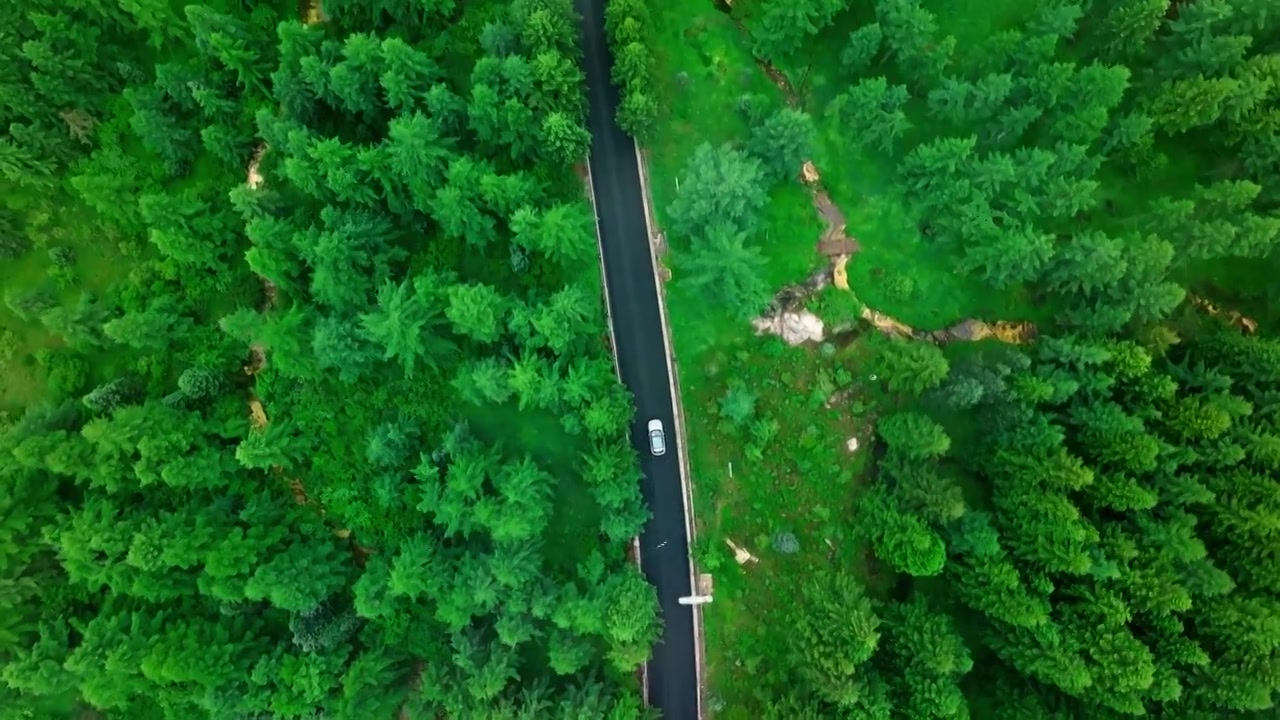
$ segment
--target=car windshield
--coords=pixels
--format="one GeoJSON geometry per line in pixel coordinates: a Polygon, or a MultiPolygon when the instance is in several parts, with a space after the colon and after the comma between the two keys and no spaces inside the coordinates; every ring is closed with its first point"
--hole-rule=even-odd
{"type": "Polygon", "coordinates": [[[664,449],[664,439],[661,430],[653,430],[650,434],[651,446],[653,450],[658,451],[664,449]]]}

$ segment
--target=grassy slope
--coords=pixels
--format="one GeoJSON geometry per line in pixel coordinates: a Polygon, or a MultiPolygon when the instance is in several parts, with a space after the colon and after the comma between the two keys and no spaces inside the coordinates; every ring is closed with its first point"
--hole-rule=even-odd
{"type": "MultiPolygon", "coordinates": [[[[699,522],[704,540],[698,551],[703,567],[716,575],[716,602],[706,608],[707,650],[713,693],[727,702],[721,717],[758,717],[760,676],[786,670],[786,662],[760,662],[761,658],[779,658],[787,639],[786,611],[797,586],[813,568],[835,562],[865,576],[864,553],[850,538],[851,504],[865,470],[866,454],[849,455],[843,445],[850,436],[864,435],[871,404],[854,399],[853,404],[826,410],[823,403],[836,389],[856,383],[863,348],[857,343],[835,351],[792,350],[773,338],[755,338],[749,328],[684,293],[677,274],[670,288],[673,328],[686,407],[699,522]],[[718,406],[731,385],[741,384],[756,396],[755,422],[776,422],[779,430],[758,456],[751,456],[751,428],[731,425],[719,417],[718,406]],[[723,540],[729,539],[751,550],[761,562],[739,568],[723,540]],[[774,533],[794,532],[801,550],[786,556],[771,548],[774,533]]],[[[654,8],[659,90],[668,111],[649,146],[654,202],[660,219],[674,196],[685,158],[700,142],[735,142],[744,138],[748,129],[734,110],[738,97],[747,93],[763,94],[780,107],[784,98],[755,64],[739,28],[709,3],[681,0],[654,8]]],[[[858,196],[860,203],[845,208],[850,230],[869,245],[900,236],[913,222],[894,191],[879,191],[879,169],[867,174],[865,161],[832,152],[841,145],[834,131],[823,127],[815,158],[837,200],[858,196]],[[837,168],[857,168],[859,172],[839,173],[837,168]]],[[[797,182],[773,189],[764,232],[757,239],[769,261],[768,280],[773,287],[800,280],[823,262],[814,246],[822,230],[806,192],[797,182]]],[[[847,317],[857,310],[850,294],[830,292],[819,303],[847,317]]],[[[875,288],[858,274],[871,275],[872,268],[850,267],[859,296],[877,299],[875,288]]],[[[924,307],[912,321],[928,322],[930,310],[924,307]]],[[[901,244],[883,257],[903,254],[901,244]]],[[[953,319],[937,312],[939,325],[953,319]]]]}
{"type": "MultiPolygon", "coordinates": [[[[788,601],[807,569],[832,560],[863,576],[876,591],[893,579],[873,576],[862,549],[846,542],[854,497],[866,465],[865,454],[850,456],[841,448],[846,437],[864,431],[877,406],[858,369],[870,349],[859,341],[829,356],[813,349],[791,350],[772,339],[761,339],[683,292],[676,274],[670,289],[672,322],[686,402],[699,524],[708,540],[699,550],[705,568],[716,573],[716,602],[706,609],[712,692],[726,702],[722,717],[753,717],[761,689],[760,674],[784,669],[788,601]],[[733,382],[743,382],[758,395],[757,416],[776,420],[780,429],[761,463],[747,460],[748,431],[731,429],[719,415],[719,403],[733,382]],[[802,551],[787,557],[770,549],[770,536],[779,531],[796,532],[802,551]],[[760,556],[760,564],[738,568],[722,542],[726,536],[760,556]],[[838,375],[838,386],[854,385],[852,401],[834,411],[821,407],[838,375]],[[828,556],[828,538],[837,550],[828,556]]],[[[837,59],[850,31],[874,18],[870,6],[854,8],[807,45],[803,57],[781,64],[818,126],[813,158],[833,198],[848,218],[847,232],[861,240],[864,250],[849,263],[849,280],[860,301],[925,330],[943,327],[968,316],[992,320],[1048,320],[1053,310],[1033,306],[1022,292],[1000,293],[953,272],[954,257],[920,237],[918,218],[895,183],[891,156],[865,152],[849,139],[853,130],[836,126],[824,117],[823,107],[854,79],[845,76],[837,59]]],[[[676,0],[653,7],[659,95],[668,109],[649,145],[654,202],[660,218],[673,197],[684,159],[699,142],[734,142],[748,131],[733,109],[740,94],[761,92],[781,106],[783,97],[754,63],[746,38],[730,18],[702,0],[676,0]]],[[[773,286],[797,281],[822,262],[812,248],[821,230],[802,188],[795,184],[774,190],[762,242],[773,286]]],[[[959,3],[931,2],[944,32],[956,35],[963,60],[981,51],[983,36],[1020,23],[1029,10],[1018,2],[965,0],[959,3]]],[[[1143,207],[1155,195],[1185,187],[1196,165],[1178,157],[1136,192],[1131,178],[1105,177],[1102,197],[1115,199],[1122,213],[1143,207]]],[[[830,289],[817,305],[828,322],[846,317],[857,303],[830,289]]],[[[964,447],[975,430],[965,417],[938,414],[958,447],[964,447]]],[[[986,342],[947,349],[954,365],[1000,350],[986,342]]],[[[912,143],[938,133],[914,102],[912,143]]],[[[986,501],[983,488],[966,487],[968,502],[980,508],[986,501]]],[[[749,17],[751,5],[741,0],[734,14],[749,17]]]]}

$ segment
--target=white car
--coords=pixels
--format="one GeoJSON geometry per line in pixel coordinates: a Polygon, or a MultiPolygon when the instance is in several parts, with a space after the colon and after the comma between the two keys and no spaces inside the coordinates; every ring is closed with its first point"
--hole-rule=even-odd
{"type": "Polygon", "coordinates": [[[665,443],[665,436],[663,426],[660,420],[653,419],[648,422],[648,434],[650,447],[651,451],[654,456],[660,456],[664,455],[666,450],[665,443]]]}

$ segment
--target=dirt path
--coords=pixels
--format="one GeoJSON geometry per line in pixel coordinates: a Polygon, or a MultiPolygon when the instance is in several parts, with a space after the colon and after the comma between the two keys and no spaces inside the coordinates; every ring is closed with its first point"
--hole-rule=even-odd
{"type": "Polygon", "coordinates": [[[1208,315],[1224,319],[1230,326],[1238,328],[1246,334],[1255,334],[1258,326],[1255,320],[1244,315],[1237,310],[1225,310],[1220,308],[1212,302],[1200,296],[1193,294],[1188,294],[1187,299],[1190,303],[1208,315]]]}
{"type": "MultiPolygon", "coordinates": [[[[272,467],[272,472],[287,484],[296,503],[314,507],[322,517],[326,515],[325,509],[308,494],[301,479],[287,476],[282,466],[272,467]]],[[[246,170],[246,183],[252,190],[261,187],[266,180],[260,171],[261,159],[271,147],[264,142],[257,147],[246,170]]],[[[265,407],[251,386],[247,400],[250,425],[256,430],[263,430],[269,422],[265,407]]],[[[252,378],[266,366],[268,360],[266,348],[258,343],[252,343],[249,349],[249,360],[242,370],[252,378]]],[[[278,306],[279,298],[278,287],[268,278],[258,275],[262,290],[263,300],[258,312],[265,314],[278,306]]],[[[303,20],[309,25],[327,20],[319,0],[311,0],[302,11],[303,20]]],[[[363,565],[363,560],[372,552],[351,539],[352,547],[358,563],[363,565]]],[[[333,534],[344,539],[350,539],[352,534],[349,528],[342,527],[332,527],[333,534]]]]}

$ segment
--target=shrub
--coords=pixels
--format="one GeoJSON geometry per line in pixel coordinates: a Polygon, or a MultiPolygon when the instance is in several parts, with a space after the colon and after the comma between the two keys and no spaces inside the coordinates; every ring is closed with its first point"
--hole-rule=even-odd
{"type": "Polygon", "coordinates": [[[28,291],[14,290],[6,293],[5,301],[7,306],[15,315],[24,320],[29,321],[37,319],[45,312],[58,306],[57,300],[52,293],[44,289],[26,290],[28,291]]]}
{"type": "Polygon", "coordinates": [[[178,379],[178,386],[180,391],[186,399],[197,400],[209,398],[219,393],[223,385],[222,377],[219,373],[206,367],[199,366],[186,369],[178,379]]]}
{"type": "Polygon", "coordinates": [[[136,399],[140,390],[139,382],[130,378],[118,378],[100,386],[81,398],[81,402],[92,412],[96,414],[107,414],[118,407],[129,404],[136,399]]]}
{"type": "Polygon", "coordinates": [[[784,554],[793,554],[799,551],[800,547],[798,540],[794,534],[789,532],[779,532],[774,535],[772,541],[772,545],[775,550],[784,554]]]}
{"type": "Polygon", "coordinates": [[[0,332],[0,365],[12,359],[17,353],[20,346],[16,336],[11,330],[5,329],[0,332]]]}
{"type": "Polygon", "coordinates": [[[75,260],[75,256],[74,252],[71,248],[64,246],[57,246],[49,249],[48,254],[50,260],[55,268],[68,268],[74,264],[75,260]]]}
{"type": "Polygon", "coordinates": [[[76,281],[76,277],[73,270],[69,267],[53,267],[49,273],[49,279],[60,289],[67,289],[73,287],[76,281]]]}
{"type": "Polygon", "coordinates": [[[56,398],[72,397],[84,390],[87,381],[89,369],[87,362],[80,356],[74,353],[43,350],[37,355],[46,372],[46,384],[51,394],[56,398]]]}
{"type": "Polygon", "coordinates": [[[973,407],[980,403],[986,394],[986,389],[982,381],[977,378],[969,376],[958,376],[939,389],[938,395],[942,402],[957,408],[964,409],[973,407]]]}
{"type": "Polygon", "coordinates": [[[712,573],[724,566],[728,560],[727,549],[722,542],[717,540],[707,533],[701,533],[694,542],[693,552],[695,561],[701,571],[712,573]]]}
{"type": "Polygon", "coordinates": [[[330,648],[346,640],[360,627],[360,620],[353,611],[334,612],[325,602],[313,608],[293,613],[289,621],[289,627],[293,634],[293,643],[304,652],[315,652],[330,648]]]}
{"type": "Polygon", "coordinates": [[[22,219],[15,213],[0,206],[0,259],[10,259],[20,256],[30,249],[31,244],[25,234],[25,230],[22,219]]]}
{"type": "Polygon", "coordinates": [[[0,234],[0,259],[11,259],[22,255],[30,249],[30,242],[24,237],[16,235],[4,234],[0,234]]]}
{"type": "Polygon", "coordinates": [[[754,417],[757,396],[741,385],[734,385],[727,391],[720,404],[720,415],[738,425],[744,424],[754,417]]]}
{"type": "Polygon", "coordinates": [[[366,459],[376,467],[386,468],[399,467],[409,458],[418,435],[418,429],[410,423],[394,422],[385,422],[376,427],[368,438],[366,448],[366,459]]]}
{"type": "Polygon", "coordinates": [[[903,275],[895,275],[888,278],[885,282],[883,288],[885,294],[890,300],[899,301],[907,300],[914,296],[915,290],[915,282],[911,277],[903,275]]]}

